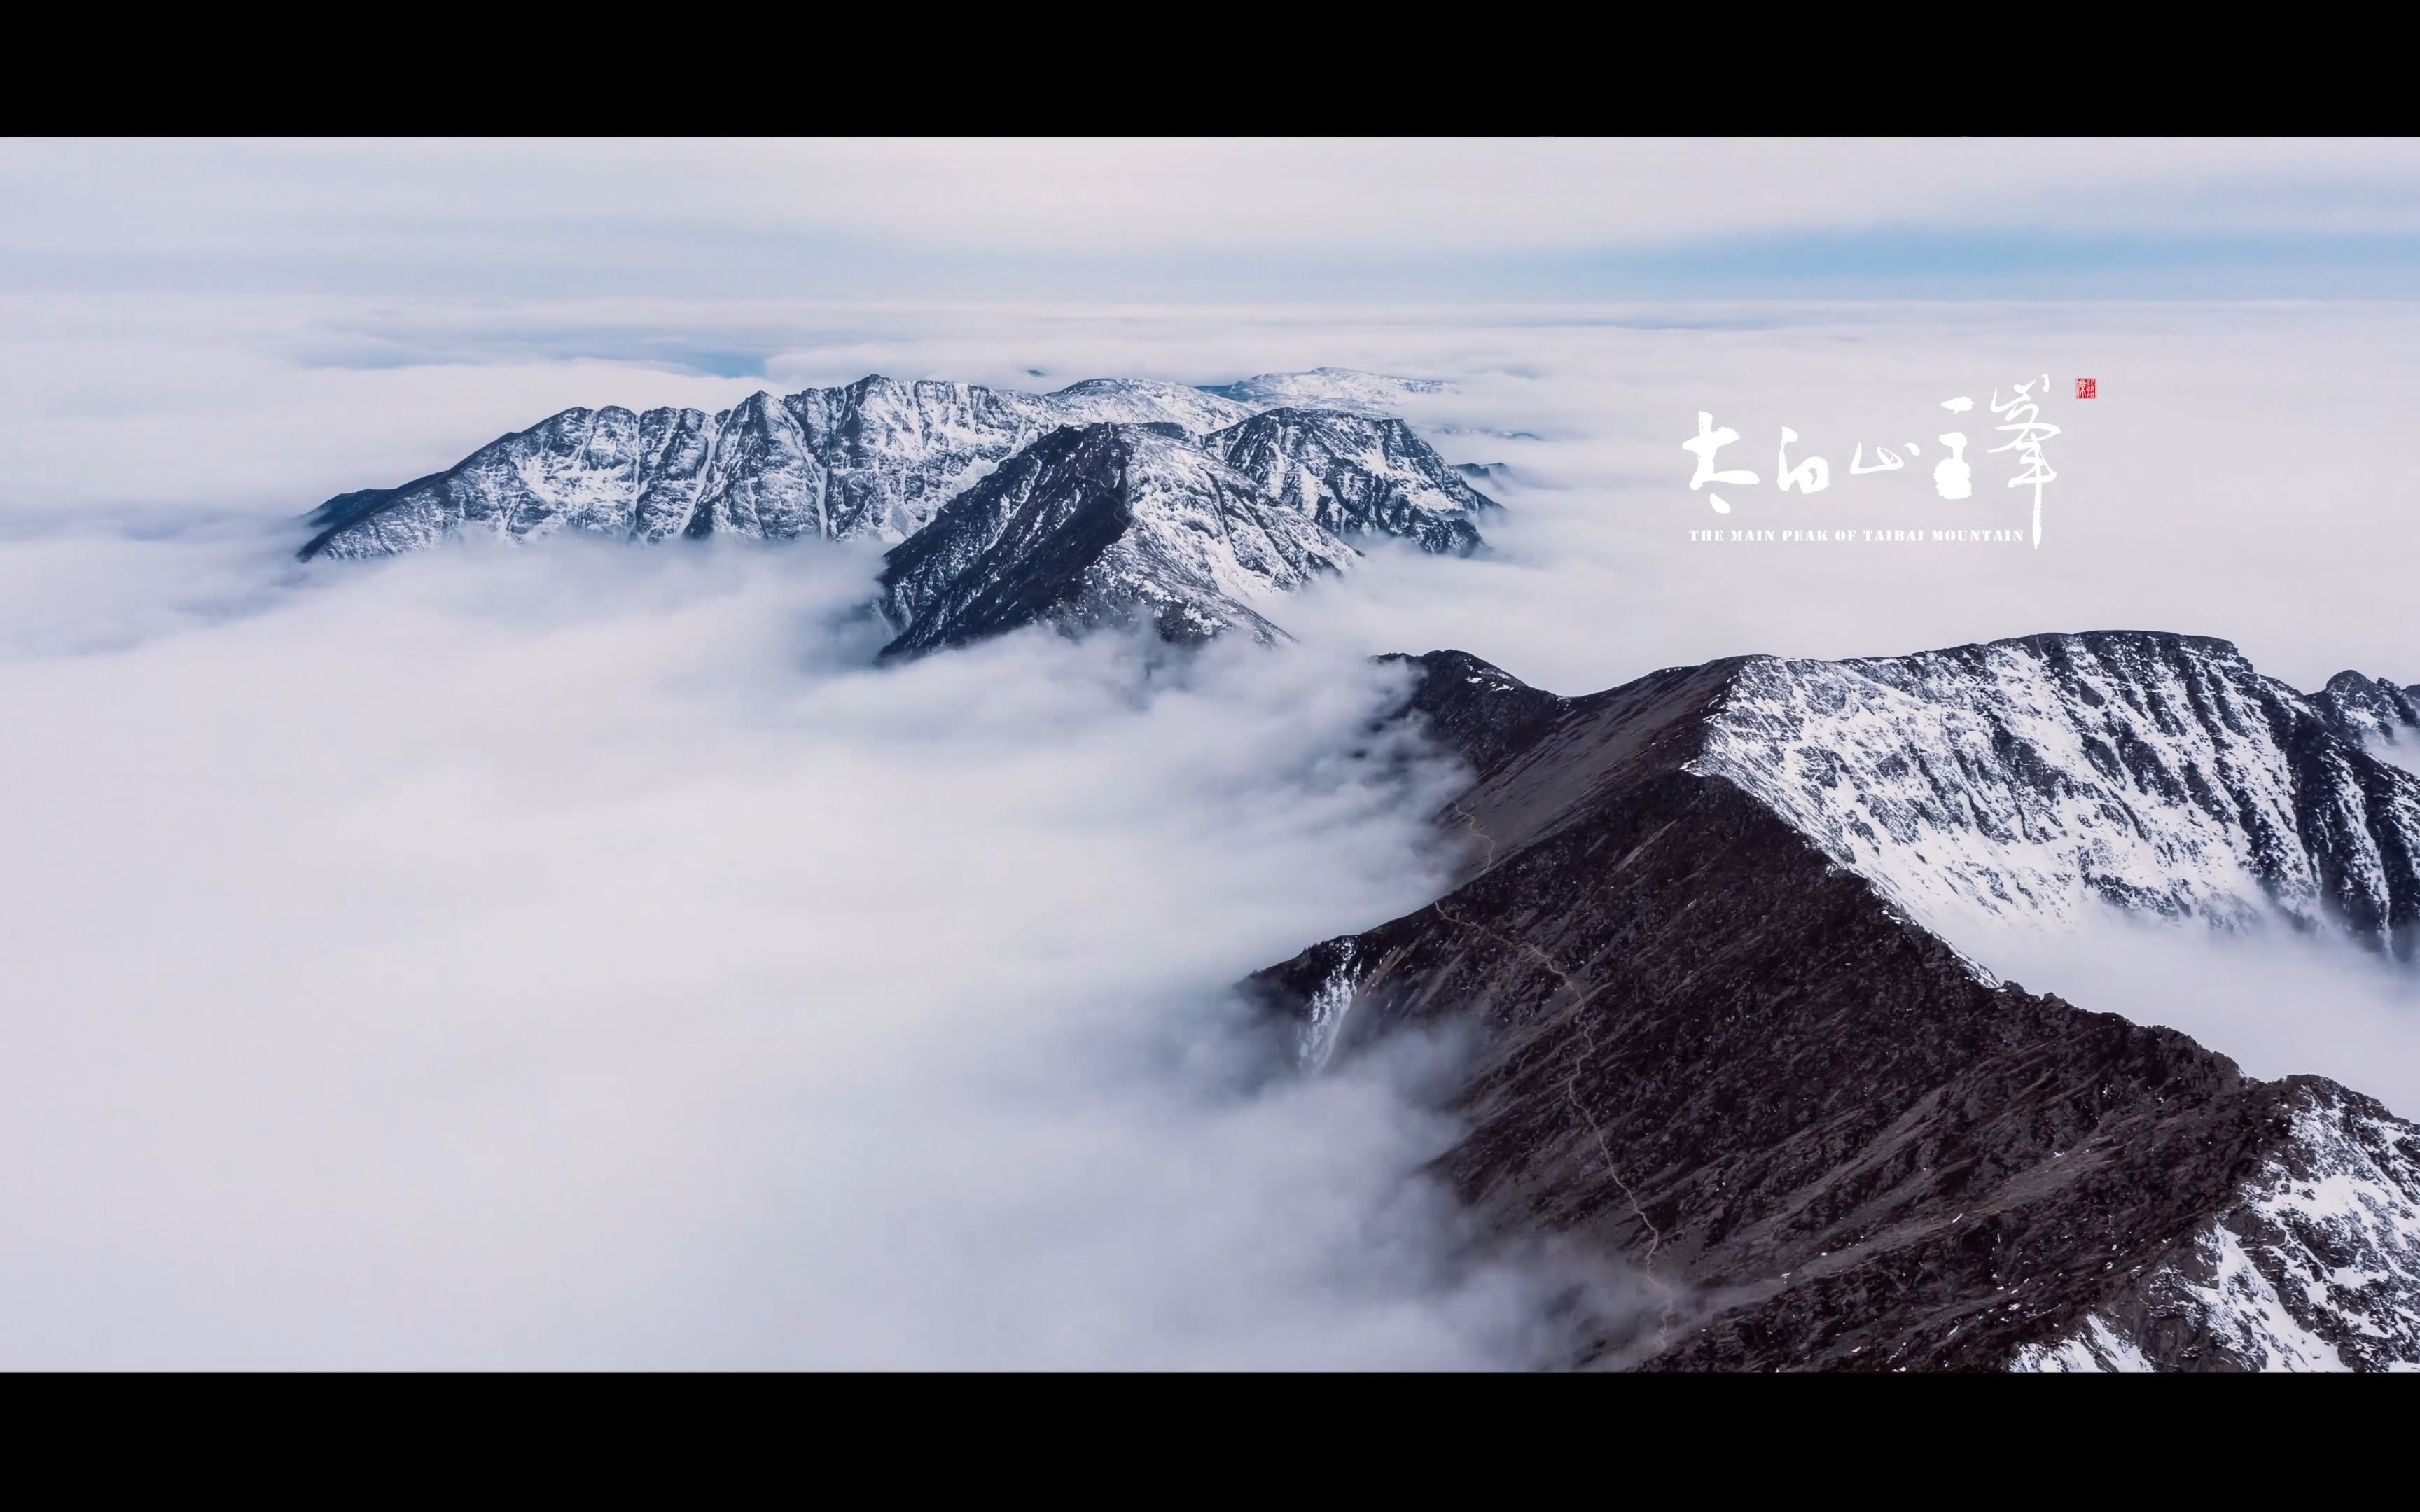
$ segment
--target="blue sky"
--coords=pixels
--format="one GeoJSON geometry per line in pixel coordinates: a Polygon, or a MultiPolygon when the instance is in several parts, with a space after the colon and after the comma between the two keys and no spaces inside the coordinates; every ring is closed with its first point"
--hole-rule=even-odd
{"type": "Polygon", "coordinates": [[[501,299],[668,296],[915,300],[1466,301],[1757,299],[2399,299],[2420,294],[2420,146],[2398,141],[2014,138],[1838,140],[918,140],[756,141],[20,141],[0,147],[0,290],[383,294],[501,299]]]}

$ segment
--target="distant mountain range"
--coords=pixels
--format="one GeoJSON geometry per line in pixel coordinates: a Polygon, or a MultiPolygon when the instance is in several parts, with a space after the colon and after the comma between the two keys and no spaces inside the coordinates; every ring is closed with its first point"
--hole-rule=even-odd
{"type": "Polygon", "coordinates": [[[2205,1369],[2420,1367],[2420,1131],[2365,1096],[2316,1076],[2262,1083],[2180,1033],[2084,1010],[1991,977],[1956,937],[1960,919],[2018,914],[2056,919],[2093,902],[2230,928],[2257,918],[2329,933],[2409,964],[2420,950],[2420,777],[2371,757],[2367,741],[2420,739],[2420,690],[2346,673],[2309,697],[2258,674],[2226,642],[2158,633],[2034,637],[1911,656],[1829,663],[1753,656],[1669,671],[1584,699],[1552,696],[1460,652],[1417,657],[1418,688],[1402,713],[1466,760],[1475,778],[1439,819],[1470,847],[1463,883],[1414,914],[1311,947],[1248,984],[1316,1072],[1409,1025],[1456,1025],[1475,1047],[1467,1077],[1448,1101],[1469,1132],[1439,1166],[1499,1236],[1558,1234],[1629,1261],[1663,1292],[1660,1311],[1592,1340],[1590,1361],[1656,1369],[2205,1369]]]}
{"type": "Polygon", "coordinates": [[[889,654],[911,654],[1045,621],[1076,629],[1139,616],[1182,642],[1239,629],[1265,639],[1284,634],[1254,605],[1349,565],[1367,540],[1399,537],[1435,553],[1467,554],[1482,546],[1477,521],[1498,506],[1380,404],[1446,385],[1330,368],[1256,378],[1212,390],[1122,378],[1089,380],[1046,394],[873,376],[840,388],[753,396],[728,410],[573,409],[490,443],[448,470],[397,486],[339,495],[311,513],[303,559],[380,557],[476,533],[524,541],[569,530],[640,542],[722,535],[775,541],[868,537],[892,543],[879,602],[895,633],[889,654]]]}

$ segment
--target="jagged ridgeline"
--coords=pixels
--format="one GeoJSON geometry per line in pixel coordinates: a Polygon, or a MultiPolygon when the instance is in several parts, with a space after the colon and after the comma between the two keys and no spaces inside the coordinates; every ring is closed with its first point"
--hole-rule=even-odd
{"type": "Polygon", "coordinates": [[[2420,1131],[2366,1096],[2317,1076],[2261,1082],[2180,1033],[2084,1009],[1991,977],[1960,925],[2020,916],[2055,919],[2105,904],[2225,929],[2260,917],[2411,963],[2420,954],[2420,777],[2372,753],[2420,740],[2420,690],[2347,672],[2310,696],[2257,672],[2226,641],[2149,632],[2032,637],[1906,656],[1830,662],[1752,656],[1663,671],[1586,698],[1550,695],[1460,652],[1429,653],[1404,714],[1463,757],[1475,778],[1439,820],[1471,845],[1462,883],[1422,910],[1311,948],[1249,982],[1315,1071],[1406,1025],[1456,1024],[1472,1052],[1451,1103],[1468,1134],[1439,1164],[1486,1224],[1509,1238],[1546,1231],[1624,1258],[1666,1291],[1669,1304],[1628,1335],[1596,1340],[1595,1361],[1668,1369],[2409,1368],[2420,1364],[2420,1131]]]}
{"type": "Polygon", "coordinates": [[[382,557],[475,533],[523,541],[570,530],[644,543],[722,535],[770,541],[873,539],[892,543],[879,601],[896,634],[891,654],[922,652],[1041,622],[1076,629],[1141,616],[1178,642],[1240,630],[1266,640],[1284,633],[1250,605],[1345,568],[1373,538],[1396,537],[1436,554],[1466,555],[1481,546],[1478,519],[1498,506],[1384,407],[1445,385],[1338,369],[1261,377],[1212,390],[1135,379],[1094,379],[1046,394],[878,377],[781,397],[760,392],[729,410],[574,409],[494,441],[448,470],[397,486],[340,495],[311,513],[303,559],[382,557]]]}

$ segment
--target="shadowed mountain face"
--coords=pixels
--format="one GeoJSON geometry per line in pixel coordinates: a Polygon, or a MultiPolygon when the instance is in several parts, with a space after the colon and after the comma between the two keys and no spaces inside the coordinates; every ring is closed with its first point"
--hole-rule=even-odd
{"type": "Polygon", "coordinates": [[[1040,622],[1077,631],[1134,617],[1147,618],[1165,640],[1188,645],[1237,628],[1264,641],[1283,637],[1249,602],[1298,587],[1314,575],[1343,571],[1356,551],[1306,517],[1272,503],[1245,478],[1192,444],[1177,427],[1101,424],[1056,431],[948,504],[928,527],[890,554],[881,582],[881,607],[898,631],[885,656],[918,654],[1040,622]]]}
{"type": "MultiPolygon", "coordinates": [[[[1469,1031],[1475,1059],[1453,1102],[1470,1133],[1439,1165],[1496,1233],[1561,1233],[1646,1272],[1668,1300],[1633,1333],[1592,1342],[1591,1362],[1659,1368],[2125,1368],[2370,1367],[2420,1359],[2420,1133],[2362,1096],[2316,1077],[2260,1083],[2185,1037],[1990,980],[1891,895],[1902,870],[1888,846],[1929,847],[1961,793],[1978,794],[1969,823],[1996,790],[2059,791],[2015,745],[2001,770],[1938,775],[1937,814],[1904,834],[1857,805],[1854,779],[1807,772],[1789,714],[1859,708],[1843,677],[1926,690],[1917,702],[1978,719],[2010,686],[2003,657],[2072,663],[2078,729],[2113,702],[2156,723],[2161,706],[2177,717],[2164,760],[2182,760],[2173,680],[2218,675],[2232,648],[2170,636],[2051,637],[1883,663],[1809,664],[1750,658],[1664,672],[1588,699],[1546,695],[1460,653],[1431,653],[1409,709],[1478,774],[1442,820],[1469,837],[1473,874],[1435,904],[1370,931],[1321,943],[1250,981],[1318,1069],[1404,1025],[1450,1022],[1469,1031]],[[1844,853],[1837,834],[1803,817],[1864,811],[1877,849],[1844,853]],[[1813,807],[1779,802],[1795,783],[1815,787],[1813,807]]],[[[2360,750],[2319,719],[2239,719],[2242,771],[2281,758],[2322,773],[2352,768],[2360,750]]],[[[2169,796],[2152,776],[2122,789],[2104,772],[2101,795],[2164,823],[2164,804],[2206,813],[2188,782],[2169,796]]],[[[1944,727],[1916,719],[1900,732],[1912,749],[1938,741],[1944,727]]],[[[2022,823],[1986,835],[2021,849],[2040,837],[2022,823]]],[[[2326,829],[2269,835],[2316,855],[2326,829]]],[[[2228,729],[2223,700],[2205,698],[2208,718],[2228,729]]],[[[1845,755],[1882,765],[1879,742],[1845,755]]]]}

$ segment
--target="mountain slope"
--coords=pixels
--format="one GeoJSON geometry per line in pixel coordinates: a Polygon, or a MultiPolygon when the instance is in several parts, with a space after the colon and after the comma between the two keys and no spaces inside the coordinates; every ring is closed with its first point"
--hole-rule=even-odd
{"type": "Polygon", "coordinates": [[[2275,914],[2304,927],[2340,927],[2407,960],[2420,952],[2420,778],[2371,757],[2325,703],[2257,673],[2229,643],[2151,632],[2031,637],[1909,656],[1825,662],[1753,658],[1742,664],[1712,716],[1699,770],[1730,778],[1920,918],[1953,935],[1962,916],[2066,919],[2098,903],[2235,924],[2275,914]]]}
{"type": "Polygon", "coordinates": [[[1348,566],[1355,550],[1302,515],[1272,503],[1246,479],[1202,450],[1178,427],[1097,424],[1056,430],[942,508],[930,526],[889,554],[880,585],[882,609],[898,634],[883,654],[896,656],[970,641],[1035,622],[1080,629],[1140,616],[1169,640],[1189,644],[1235,628],[1265,640],[1283,637],[1250,603],[1348,566]]]}
{"type": "Polygon", "coordinates": [[[1473,517],[1497,506],[1398,420],[1363,418],[1338,412],[1285,408],[1269,410],[1207,436],[1203,444],[1272,497],[1292,505],[1340,536],[1388,535],[1413,540],[1431,552],[1466,555],[1481,543],[1473,517]]]}
{"type": "MultiPolygon", "coordinates": [[[[1669,671],[1587,699],[1557,699],[1462,654],[1431,653],[1409,708],[1479,773],[1443,820],[1469,836],[1476,873],[1427,909],[1313,948],[1252,978],[1251,990],[1296,1036],[1303,1064],[1323,1067],[1404,1025],[1451,1022],[1468,1034],[1473,1059],[1452,1103],[1469,1132],[1439,1166],[1496,1233],[1560,1232],[1642,1269],[1667,1299],[1660,1312],[1591,1346],[1595,1363],[1668,1368],[1988,1368],[2118,1359],[2165,1368],[2251,1368],[2293,1359],[2366,1368],[2420,1358],[2420,1272],[2406,1237],[2420,1232],[2419,1133],[2356,1094],[2312,1077],[2263,1084],[2183,1036],[1985,980],[1961,955],[1735,775],[1755,753],[1739,737],[1775,706],[1776,684],[1841,691],[1800,665],[1748,658],[1669,671]]],[[[2174,669],[2142,646],[2140,705],[2174,669]]],[[[1971,658],[1975,696],[2000,685],[1986,658],[1971,658]]],[[[1807,771],[1786,724],[1782,769],[1807,771]]]]}

